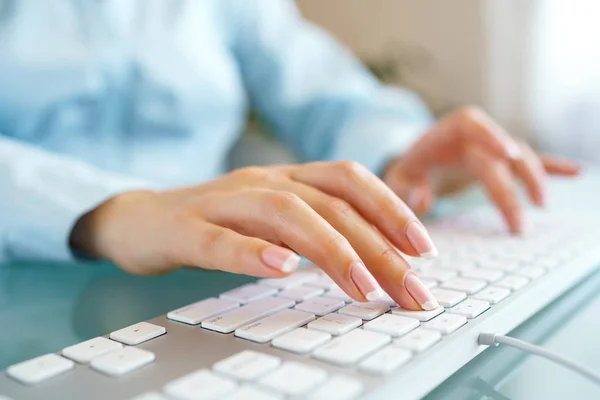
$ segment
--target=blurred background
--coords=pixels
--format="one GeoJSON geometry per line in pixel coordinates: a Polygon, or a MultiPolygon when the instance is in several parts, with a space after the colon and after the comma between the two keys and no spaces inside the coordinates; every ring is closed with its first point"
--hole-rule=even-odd
{"type": "MultiPolygon", "coordinates": [[[[483,107],[514,135],[526,138],[541,149],[588,161],[600,161],[600,25],[600,2],[593,0],[456,0],[449,1],[429,0],[326,0],[296,0],[305,17],[326,29],[362,58],[381,79],[390,83],[409,87],[421,95],[436,114],[441,114],[461,104],[476,104],[483,107]]],[[[243,148],[259,149],[272,144],[255,135],[252,128],[243,142],[243,148]]],[[[234,163],[265,163],[264,158],[252,151],[241,155],[238,149],[234,154],[234,163]]],[[[279,147],[271,151],[276,161],[285,160],[290,156],[279,147]]]]}

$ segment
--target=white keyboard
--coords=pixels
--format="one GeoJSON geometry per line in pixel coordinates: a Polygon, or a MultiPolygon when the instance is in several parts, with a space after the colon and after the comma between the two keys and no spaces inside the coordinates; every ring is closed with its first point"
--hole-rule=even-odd
{"type": "Polygon", "coordinates": [[[429,231],[440,251],[439,259],[432,261],[409,258],[410,263],[440,302],[440,308],[430,311],[410,311],[400,308],[392,301],[361,303],[353,301],[327,276],[316,267],[309,267],[283,279],[263,279],[181,308],[147,322],[142,322],[64,349],[59,354],[49,354],[9,367],[5,377],[0,378],[0,396],[5,390],[10,398],[99,398],[149,400],[241,399],[246,400],[264,400],[288,398],[326,399],[418,398],[425,395],[484,349],[475,342],[480,331],[507,333],[595,269],[600,261],[600,222],[583,216],[529,212],[529,230],[521,237],[511,237],[504,233],[496,213],[484,210],[429,225],[429,231]]]}

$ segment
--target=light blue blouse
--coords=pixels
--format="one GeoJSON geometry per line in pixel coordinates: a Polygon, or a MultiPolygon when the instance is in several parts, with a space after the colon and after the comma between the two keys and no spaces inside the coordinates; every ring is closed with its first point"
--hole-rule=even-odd
{"type": "Polygon", "coordinates": [[[226,155],[243,131],[250,103],[277,135],[293,149],[301,160],[358,160],[377,172],[388,158],[404,149],[430,124],[431,116],[418,98],[410,92],[385,87],[376,81],[350,53],[320,29],[303,20],[290,0],[0,0],[0,259],[31,258],[70,259],[67,239],[71,228],[80,215],[116,193],[135,188],[159,188],[198,183],[226,172],[226,155]]]}

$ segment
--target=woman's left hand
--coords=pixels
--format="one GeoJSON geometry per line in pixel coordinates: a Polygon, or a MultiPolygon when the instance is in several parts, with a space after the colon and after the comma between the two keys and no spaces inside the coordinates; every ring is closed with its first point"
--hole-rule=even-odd
{"type": "Polygon", "coordinates": [[[546,174],[569,175],[579,174],[580,166],[570,161],[552,156],[539,156],[524,142],[513,138],[500,126],[483,111],[475,107],[464,107],[442,118],[405,153],[388,164],[383,177],[385,182],[418,214],[424,214],[429,211],[436,196],[440,194],[445,183],[441,169],[459,169],[477,179],[483,184],[490,198],[500,210],[512,232],[517,233],[523,229],[522,213],[516,190],[516,180],[520,180],[525,184],[530,199],[536,206],[543,206],[546,200],[546,174]]]}

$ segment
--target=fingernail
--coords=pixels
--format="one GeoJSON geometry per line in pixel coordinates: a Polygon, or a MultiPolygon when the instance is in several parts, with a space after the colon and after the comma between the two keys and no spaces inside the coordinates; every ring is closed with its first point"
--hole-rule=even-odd
{"type": "Polygon", "coordinates": [[[300,257],[292,251],[280,247],[275,246],[269,247],[262,251],[262,259],[265,264],[270,267],[277,270],[287,273],[294,271],[298,266],[300,261],[300,257]]]}
{"type": "Polygon", "coordinates": [[[418,304],[425,310],[432,310],[440,306],[438,302],[433,295],[429,290],[414,273],[411,272],[406,276],[404,284],[407,291],[418,304]]]}
{"type": "Polygon", "coordinates": [[[515,160],[521,158],[521,149],[518,144],[512,141],[509,141],[505,147],[507,154],[509,158],[515,160]]]}
{"type": "Polygon", "coordinates": [[[354,283],[367,300],[372,301],[380,300],[385,298],[385,293],[372,275],[361,261],[355,261],[351,268],[351,277],[354,283]]]}
{"type": "Polygon", "coordinates": [[[405,232],[408,239],[417,253],[424,259],[433,259],[437,257],[438,253],[436,248],[424,227],[417,221],[412,221],[406,228],[405,232]]]}

